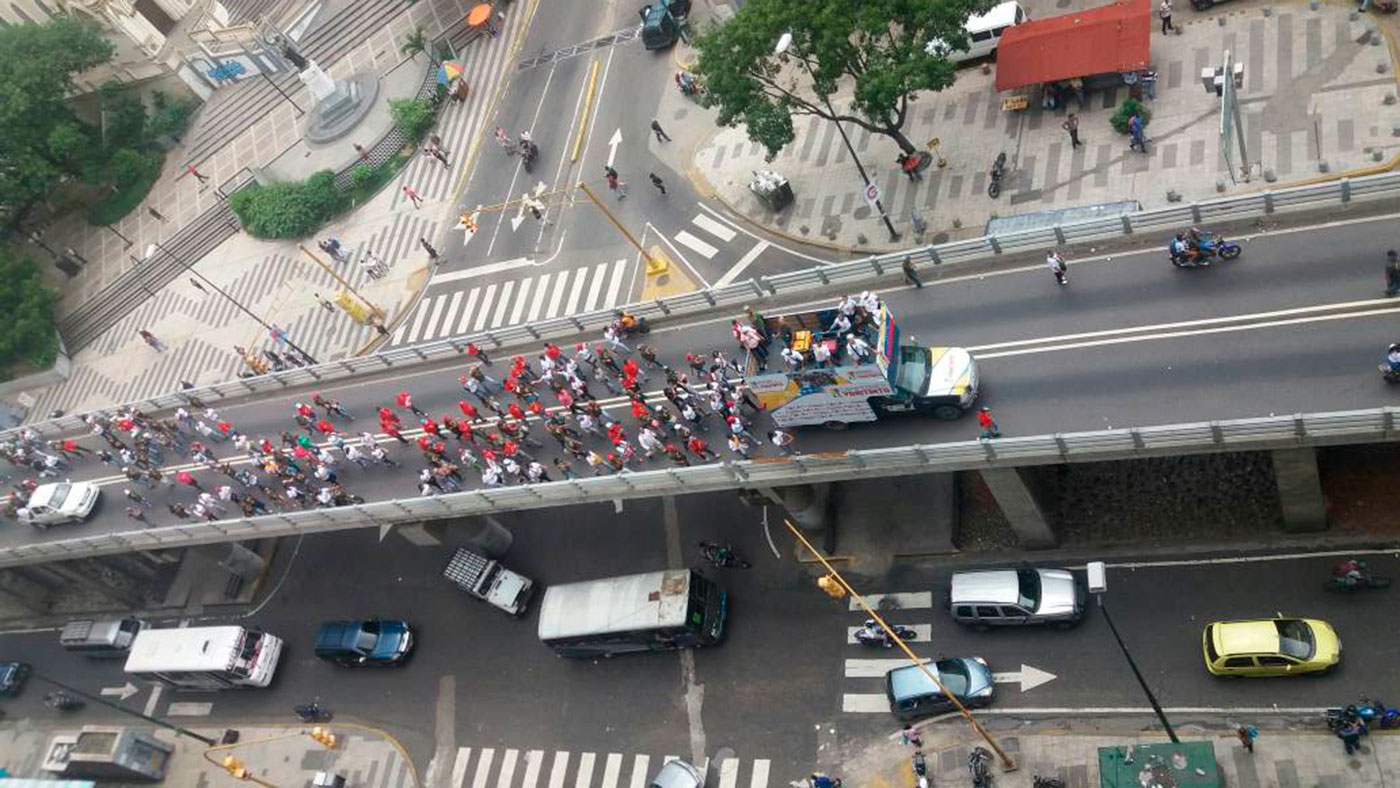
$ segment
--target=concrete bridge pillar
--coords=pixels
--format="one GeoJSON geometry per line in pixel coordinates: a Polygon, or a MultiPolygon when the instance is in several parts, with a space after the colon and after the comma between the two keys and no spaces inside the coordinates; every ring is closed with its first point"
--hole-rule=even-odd
{"type": "Polygon", "coordinates": [[[1315,449],[1311,447],[1274,450],[1271,455],[1280,500],[1284,530],[1292,532],[1320,531],[1327,528],[1325,499],[1321,487],[1315,449]]]}
{"type": "Polygon", "coordinates": [[[983,479],[1018,538],[1021,546],[1027,549],[1045,549],[1057,546],[1058,539],[1045,517],[1034,493],[1021,470],[1013,468],[987,468],[979,471],[983,479]]]}

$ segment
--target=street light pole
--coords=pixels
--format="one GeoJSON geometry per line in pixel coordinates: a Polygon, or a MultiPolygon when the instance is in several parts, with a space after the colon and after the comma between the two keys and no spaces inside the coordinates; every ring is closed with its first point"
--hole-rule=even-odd
{"type": "Polygon", "coordinates": [[[1099,608],[1132,672],[1144,693],[1151,707],[1162,724],[1171,742],[1179,744],[1179,740],[1157,699],[1145,680],[1119,633],[1104,602],[1104,593],[1106,589],[1106,571],[1104,562],[1090,562],[1087,567],[1089,579],[1089,590],[1095,595],[1099,608]]]}
{"type": "MultiPolygon", "coordinates": [[[[259,323],[270,335],[274,334],[272,327],[256,314],[216,284],[200,273],[192,266],[159,243],[155,241],[147,251],[148,259],[154,255],[154,250],[162,251],[173,259],[191,275],[198,278],[217,292],[241,311],[259,323]]],[[[289,346],[313,364],[319,363],[309,354],[293,342],[288,335],[286,340],[289,346]]]]}
{"type": "MultiPolygon", "coordinates": [[[[849,155],[855,164],[868,192],[871,185],[871,181],[846,132],[842,123],[836,119],[836,113],[828,95],[822,93],[821,97],[838,130],[849,155]]],[[[889,217],[884,208],[881,200],[877,199],[875,205],[889,233],[891,242],[899,240],[900,236],[893,226],[889,217]]],[[[792,37],[790,33],[784,33],[775,48],[775,55],[781,55],[791,47],[792,37]]],[[[815,75],[805,58],[798,56],[799,60],[813,81],[814,91],[816,86],[815,75]]]]}

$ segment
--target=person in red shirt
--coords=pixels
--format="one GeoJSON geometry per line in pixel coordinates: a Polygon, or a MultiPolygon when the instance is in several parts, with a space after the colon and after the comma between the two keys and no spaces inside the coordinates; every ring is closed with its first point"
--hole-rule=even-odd
{"type": "Polygon", "coordinates": [[[471,442],[475,447],[476,443],[475,434],[470,424],[465,420],[457,420],[455,423],[455,431],[459,439],[465,442],[471,442]]]}
{"type": "Polygon", "coordinates": [[[624,429],[620,423],[614,421],[608,423],[607,432],[610,442],[614,444],[626,438],[624,429]]]}
{"type": "Polygon", "coordinates": [[[558,361],[562,354],[561,350],[557,345],[547,342],[544,344],[545,354],[551,361],[558,361]]]}
{"type": "Polygon", "coordinates": [[[480,349],[475,343],[468,342],[465,349],[466,354],[474,356],[484,365],[490,365],[491,361],[485,352],[480,349]]]}
{"type": "Polygon", "coordinates": [[[439,425],[434,420],[429,417],[425,417],[419,422],[425,433],[427,433],[437,437],[441,437],[441,433],[439,425]]]}
{"type": "Polygon", "coordinates": [[[402,434],[396,424],[392,422],[381,422],[381,430],[401,443],[405,444],[409,442],[402,434]]]}
{"type": "Polygon", "coordinates": [[[458,406],[463,414],[474,422],[479,422],[483,420],[477,408],[466,400],[459,400],[458,406]]]}
{"type": "MultiPolygon", "coordinates": [[[[556,393],[556,398],[560,406],[572,410],[574,402],[573,398],[566,389],[559,389],[556,393]]],[[[533,413],[534,407],[539,402],[534,402],[530,404],[533,413]]],[[[541,410],[543,410],[541,405],[541,410]]]]}
{"type": "Polygon", "coordinates": [[[1000,437],[999,427],[989,408],[987,407],[980,407],[977,417],[979,426],[983,429],[979,439],[985,440],[1000,437]]]}
{"type": "Polygon", "coordinates": [[[417,440],[417,445],[422,451],[427,452],[431,450],[432,446],[431,438],[426,435],[422,435],[417,440]]]}
{"type": "Polygon", "coordinates": [[[316,429],[324,435],[328,436],[336,432],[334,427],[327,419],[322,419],[316,422],[316,429]]]}
{"type": "Polygon", "coordinates": [[[631,404],[631,412],[634,418],[643,423],[645,423],[650,419],[651,415],[650,411],[644,402],[634,399],[631,404]]]}
{"type": "Polygon", "coordinates": [[[398,424],[400,420],[398,416],[391,409],[385,406],[379,408],[378,413],[381,423],[389,423],[398,424]]]}
{"type": "Polygon", "coordinates": [[[396,397],[396,402],[399,407],[409,410],[420,418],[425,417],[427,414],[414,405],[412,398],[407,390],[401,390],[396,397]]]}
{"type": "MultiPolygon", "coordinates": [[[[230,423],[221,419],[216,424],[218,431],[226,437],[230,437],[233,433],[232,428],[230,423]]],[[[73,448],[66,450],[71,451],[79,451],[75,444],[73,444],[73,448]]],[[[65,447],[66,447],[73,442],[69,441],[65,442],[65,447]]],[[[80,451],[87,451],[85,448],[80,451]]]]}
{"type": "Polygon", "coordinates": [[[709,448],[707,442],[702,439],[698,436],[692,436],[688,442],[688,447],[690,451],[702,460],[713,459],[717,459],[718,455],[709,448]]]}
{"type": "Polygon", "coordinates": [[[296,413],[301,416],[308,419],[312,418],[314,415],[314,411],[310,406],[303,403],[297,403],[296,413]]]}
{"type": "Polygon", "coordinates": [[[518,404],[514,403],[510,403],[507,409],[512,418],[519,420],[525,419],[525,414],[518,404]]]}
{"type": "MultiPolygon", "coordinates": [[[[537,399],[531,401],[527,407],[527,409],[532,415],[543,418],[545,415],[545,410],[542,404],[537,399]]],[[[561,400],[561,405],[565,404],[561,400]]]]}

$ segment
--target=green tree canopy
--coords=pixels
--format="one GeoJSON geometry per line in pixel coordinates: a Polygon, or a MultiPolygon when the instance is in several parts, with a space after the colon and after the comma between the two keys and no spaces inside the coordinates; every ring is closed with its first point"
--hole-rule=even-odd
{"type": "Polygon", "coordinates": [[[936,39],[967,47],[962,29],[969,15],[987,7],[983,0],[750,0],[732,20],[701,35],[696,42],[700,54],[696,69],[706,86],[706,102],[718,108],[721,126],[745,125],[750,139],[763,144],[772,158],[795,138],[793,115],[812,115],[853,124],[894,139],[906,153],[916,150],[902,132],[909,104],[919,91],[944,89],[953,83],[956,71],[946,57],[926,51],[928,43],[936,39]],[[848,112],[832,111],[823,99],[840,91],[854,96],[848,112]],[[792,45],[780,56],[774,49],[785,32],[792,35],[792,45]]]}
{"type": "Polygon", "coordinates": [[[38,366],[47,366],[53,362],[57,348],[57,336],[53,321],[53,307],[57,297],[54,291],[45,288],[39,266],[31,259],[0,247],[0,281],[6,284],[0,291],[0,314],[5,315],[5,328],[0,333],[0,368],[9,367],[21,361],[38,366]]]}
{"type": "Polygon", "coordinates": [[[82,175],[81,153],[91,132],[76,121],[67,101],[77,74],[111,60],[114,50],[92,23],[60,16],[45,23],[0,28],[0,219],[13,228],[29,208],[44,197],[61,177],[82,175]]]}

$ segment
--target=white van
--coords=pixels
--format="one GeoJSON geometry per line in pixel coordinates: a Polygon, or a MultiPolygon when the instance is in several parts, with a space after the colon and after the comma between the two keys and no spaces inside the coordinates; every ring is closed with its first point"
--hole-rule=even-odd
{"type": "Polygon", "coordinates": [[[1021,24],[1029,17],[1022,5],[1014,1],[999,4],[986,13],[969,17],[964,27],[968,38],[966,50],[956,50],[940,39],[933,39],[925,46],[928,54],[943,55],[956,64],[992,55],[996,51],[1001,35],[1010,27],[1021,24]]]}

